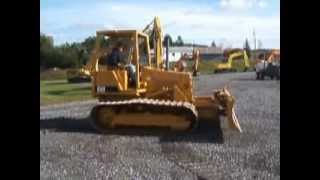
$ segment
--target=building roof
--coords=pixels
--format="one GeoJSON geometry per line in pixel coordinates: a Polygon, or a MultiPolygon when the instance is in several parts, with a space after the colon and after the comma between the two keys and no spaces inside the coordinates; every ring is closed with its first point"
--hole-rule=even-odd
{"type": "MultiPolygon", "coordinates": [[[[196,48],[191,47],[187,47],[181,46],[183,47],[169,47],[169,52],[172,53],[178,52],[181,53],[186,53],[190,54],[192,53],[194,49],[199,49],[201,55],[202,54],[222,54],[223,52],[222,48],[214,47],[194,47],[196,48]]],[[[166,50],[166,48],[164,48],[164,53],[166,50]]]]}
{"type": "Polygon", "coordinates": [[[203,47],[199,48],[196,49],[199,49],[201,55],[202,54],[222,54],[223,52],[222,48],[216,47],[203,47]]]}

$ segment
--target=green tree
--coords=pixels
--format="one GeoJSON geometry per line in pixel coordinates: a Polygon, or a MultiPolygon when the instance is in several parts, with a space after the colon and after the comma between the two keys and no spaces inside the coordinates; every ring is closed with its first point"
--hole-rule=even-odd
{"type": "Polygon", "coordinates": [[[251,57],[251,50],[248,39],[246,39],[244,45],[244,49],[246,52],[249,58],[251,57]]]}
{"type": "Polygon", "coordinates": [[[167,42],[168,40],[169,42],[169,46],[173,46],[173,42],[172,37],[168,34],[167,33],[164,37],[163,46],[166,46],[167,42]]]}
{"type": "Polygon", "coordinates": [[[52,53],[53,53],[54,48],[53,45],[53,41],[52,37],[46,36],[45,34],[41,33],[40,34],[40,66],[45,67],[46,67],[48,62],[48,58],[50,58],[52,53]]]}
{"type": "Polygon", "coordinates": [[[212,41],[211,46],[212,47],[216,47],[215,41],[212,41]]]}
{"type": "Polygon", "coordinates": [[[91,53],[91,52],[94,48],[95,46],[96,38],[95,36],[91,36],[87,38],[81,43],[81,44],[84,49],[87,53],[91,53]]]}
{"type": "Polygon", "coordinates": [[[177,37],[176,44],[178,46],[183,46],[184,44],[184,43],[181,36],[180,35],[177,37]]]}
{"type": "MultiPolygon", "coordinates": [[[[58,46],[54,46],[53,42],[53,38],[42,33],[40,33],[40,67],[45,68],[59,67],[60,68],[67,68],[80,67],[87,63],[89,59],[91,52],[95,48],[96,38],[95,36],[87,37],[83,42],[77,43],[76,42],[72,43],[65,43],[58,46]]],[[[105,48],[109,44],[109,40],[101,39],[100,45],[105,48]]]]}

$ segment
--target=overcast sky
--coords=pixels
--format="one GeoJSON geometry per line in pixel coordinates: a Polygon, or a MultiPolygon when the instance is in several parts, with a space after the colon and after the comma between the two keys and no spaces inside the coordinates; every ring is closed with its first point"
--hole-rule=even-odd
{"type": "Polygon", "coordinates": [[[185,42],[193,43],[192,42],[210,45],[213,39],[217,45],[222,43],[225,47],[229,46],[236,47],[242,47],[246,38],[249,39],[251,47],[253,48],[253,29],[255,29],[257,39],[261,40],[263,48],[280,48],[280,0],[163,0],[159,1],[141,0],[79,0],[75,1],[71,0],[41,0],[40,17],[40,32],[53,36],[56,45],[66,42],[75,42],[83,41],[86,37],[94,35],[96,30],[109,29],[142,29],[152,20],[154,16],[159,16],[162,24],[164,33],[169,33],[175,41],[180,34],[185,42]]]}

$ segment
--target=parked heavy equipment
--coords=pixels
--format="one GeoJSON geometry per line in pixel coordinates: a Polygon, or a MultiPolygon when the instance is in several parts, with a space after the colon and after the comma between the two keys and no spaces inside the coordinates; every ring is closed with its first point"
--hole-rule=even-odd
{"type": "Polygon", "coordinates": [[[89,82],[91,81],[90,72],[84,67],[79,69],[77,68],[69,69],[66,71],[67,75],[67,79],[69,83],[76,83],[85,82],[89,82]]]}
{"type": "Polygon", "coordinates": [[[194,48],[192,57],[193,63],[192,67],[193,73],[192,72],[193,76],[198,76],[199,74],[199,70],[198,70],[200,58],[200,51],[197,49],[196,51],[194,48]]]}
{"type": "Polygon", "coordinates": [[[191,73],[183,72],[176,72],[168,68],[168,61],[162,59],[163,48],[162,45],[162,30],[160,24],[159,18],[156,17],[142,32],[137,30],[119,30],[97,31],[97,39],[102,38],[108,40],[110,47],[113,47],[118,44],[122,44],[123,48],[124,60],[116,66],[110,66],[100,62],[110,60],[101,58],[102,54],[109,53],[111,48],[100,48],[98,42],[90,60],[90,64],[87,68],[90,72],[92,79],[92,93],[99,101],[93,108],[91,112],[92,121],[95,128],[101,132],[105,132],[112,128],[132,126],[143,127],[156,127],[169,128],[173,130],[186,130],[196,128],[199,122],[204,121],[212,125],[220,125],[220,117],[225,116],[229,123],[230,128],[242,132],[234,110],[235,99],[226,88],[215,90],[211,96],[204,96],[198,97],[194,95],[192,81],[191,73]],[[151,58],[149,43],[151,42],[155,53],[154,58],[151,58]],[[129,73],[128,68],[128,64],[135,67],[135,74],[129,73]],[[128,83],[134,75],[135,83],[128,83]]]}
{"type": "Polygon", "coordinates": [[[271,79],[277,78],[275,79],[280,80],[280,50],[272,50],[267,60],[265,60],[263,54],[259,59],[261,60],[255,65],[256,75],[256,79],[261,80],[265,80],[263,79],[267,76],[271,79]]]}
{"type": "Polygon", "coordinates": [[[214,65],[214,71],[215,73],[222,72],[229,72],[236,71],[236,68],[233,63],[234,59],[241,57],[243,57],[243,67],[244,65],[243,71],[247,71],[250,67],[250,64],[248,56],[245,50],[243,50],[241,51],[235,52],[230,54],[228,57],[227,62],[221,62],[214,65]]]}
{"type": "Polygon", "coordinates": [[[173,70],[177,72],[186,72],[187,68],[187,64],[188,58],[186,56],[188,55],[183,55],[174,65],[173,70]]]}
{"type": "Polygon", "coordinates": [[[188,64],[187,61],[193,61],[192,65],[191,65],[192,67],[190,68],[192,72],[191,72],[193,76],[198,76],[200,73],[198,69],[199,66],[200,56],[199,50],[195,50],[194,48],[191,59],[189,58],[187,54],[184,54],[174,65],[173,70],[177,72],[186,72],[188,68],[188,64]]]}

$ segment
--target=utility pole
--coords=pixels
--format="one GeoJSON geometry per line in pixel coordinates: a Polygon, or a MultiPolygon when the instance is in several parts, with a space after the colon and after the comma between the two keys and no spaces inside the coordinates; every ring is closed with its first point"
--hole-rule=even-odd
{"type": "Polygon", "coordinates": [[[253,33],[254,43],[254,47],[256,51],[256,38],[255,29],[253,29],[253,33]]]}
{"type": "Polygon", "coordinates": [[[255,51],[254,55],[254,59],[256,59],[256,55],[257,51],[256,46],[256,38],[255,29],[253,29],[253,33],[254,43],[254,47],[255,51]]]}

